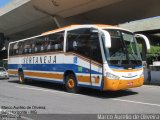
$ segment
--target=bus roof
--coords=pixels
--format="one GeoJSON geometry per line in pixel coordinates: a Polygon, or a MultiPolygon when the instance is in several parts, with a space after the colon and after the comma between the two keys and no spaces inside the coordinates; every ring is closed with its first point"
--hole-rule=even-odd
{"type": "Polygon", "coordinates": [[[54,30],[48,31],[36,36],[34,36],[27,38],[12,42],[8,43],[10,44],[15,43],[21,41],[23,41],[34,38],[39,37],[41,36],[50,34],[63,31],[67,29],[71,29],[74,28],[72,29],[76,28],[91,27],[93,27],[103,29],[119,29],[131,32],[131,31],[121,28],[120,28],[116,25],[112,25],[98,24],[86,24],[82,25],[76,24],[75,25],[71,25],[60,28],[54,30]]]}
{"type": "MultiPolygon", "coordinates": [[[[76,27],[83,27],[81,26],[86,27],[84,26],[88,27],[90,26],[91,27],[95,27],[103,29],[106,28],[118,28],[118,26],[113,25],[115,26],[111,25],[99,24],[87,24],[83,25],[75,24],[76,25],[71,25],[67,26],[57,29],[49,31],[42,33],[42,35],[45,35],[53,33],[62,31],[66,29],[68,29],[76,27]]],[[[121,29],[120,27],[119,29],[121,29]]]]}
{"type": "Polygon", "coordinates": [[[67,28],[71,28],[76,26],[80,26],[78,25],[71,25],[63,27],[53,30],[42,33],[42,35],[44,35],[48,34],[62,31],[66,29],[67,28]]]}

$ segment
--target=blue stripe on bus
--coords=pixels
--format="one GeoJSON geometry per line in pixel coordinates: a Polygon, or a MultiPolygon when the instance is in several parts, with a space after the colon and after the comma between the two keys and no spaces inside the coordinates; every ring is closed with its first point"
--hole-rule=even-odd
{"type": "MultiPolygon", "coordinates": [[[[112,66],[108,66],[113,69],[117,69],[124,70],[124,67],[112,66]]],[[[142,68],[142,66],[136,66],[135,69],[142,68]]]]}
{"type": "Polygon", "coordinates": [[[135,69],[143,68],[143,66],[136,66],[135,69]]]}
{"type": "MultiPolygon", "coordinates": [[[[8,67],[8,69],[15,69],[22,68],[23,70],[27,70],[40,71],[44,71],[59,72],[65,72],[67,70],[72,70],[76,73],[89,73],[90,70],[87,68],[83,67],[73,64],[21,64],[23,65],[15,64],[9,64],[8,67]],[[80,69],[77,68],[81,67],[80,68],[80,69]]],[[[102,73],[92,70],[91,69],[91,73],[94,74],[102,74],[102,73]]]]}
{"type": "Polygon", "coordinates": [[[79,83],[78,87],[79,86],[82,87],[91,88],[99,90],[102,90],[104,88],[101,86],[99,86],[87,85],[79,83]]]}

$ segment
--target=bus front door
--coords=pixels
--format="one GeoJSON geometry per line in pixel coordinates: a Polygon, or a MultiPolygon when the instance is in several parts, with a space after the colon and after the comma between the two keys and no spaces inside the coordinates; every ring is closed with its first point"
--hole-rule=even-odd
{"type": "Polygon", "coordinates": [[[90,71],[91,77],[90,77],[91,79],[91,85],[96,87],[100,87],[101,85],[101,83],[103,75],[103,65],[101,51],[100,47],[100,43],[98,35],[98,33],[94,33],[91,38],[90,47],[90,52],[91,50],[90,55],[90,59],[91,59],[90,63],[90,67],[91,73],[90,71]]]}

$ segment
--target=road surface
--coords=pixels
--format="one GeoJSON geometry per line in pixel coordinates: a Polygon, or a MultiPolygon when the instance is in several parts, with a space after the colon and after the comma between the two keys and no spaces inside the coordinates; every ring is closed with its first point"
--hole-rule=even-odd
{"type": "MultiPolygon", "coordinates": [[[[129,89],[124,91],[112,92],[103,92],[91,89],[87,89],[85,88],[81,89],[80,94],[75,94],[67,93],[62,85],[55,84],[51,83],[41,82],[33,82],[26,85],[19,84],[16,77],[13,77],[8,80],[0,80],[0,101],[1,111],[9,110],[20,111],[26,111],[32,114],[48,114],[48,116],[54,114],[103,114],[101,113],[108,114],[150,114],[154,114],[160,113],[160,86],[144,85],[142,87],[129,89]]],[[[60,119],[66,118],[65,116],[60,119]]]]}

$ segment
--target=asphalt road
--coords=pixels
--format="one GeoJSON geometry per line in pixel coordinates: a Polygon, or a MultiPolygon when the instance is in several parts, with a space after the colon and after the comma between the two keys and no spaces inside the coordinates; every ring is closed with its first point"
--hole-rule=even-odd
{"type": "MultiPolygon", "coordinates": [[[[55,84],[51,83],[41,82],[33,82],[26,85],[22,85],[18,83],[17,78],[11,78],[8,80],[0,80],[0,107],[1,105],[0,111],[8,110],[17,111],[21,112],[26,111],[33,114],[33,115],[38,114],[48,114],[47,119],[52,117],[48,115],[64,114],[137,114],[160,113],[160,86],[144,85],[142,87],[130,89],[124,91],[112,92],[103,92],[91,89],[87,89],[85,88],[81,89],[80,94],[75,94],[67,93],[62,85],[55,84]]],[[[68,119],[65,115],[60,119],[68,119]]],[[[83,117],[79,119],[81,119],[85,116],[75,116],[78,117],[83,117]]],[[[61,115],[57,116],[57,120],[58,119],[61,115]]],[[[56,119],[56,116],[51,116],[56,119]]]]}

